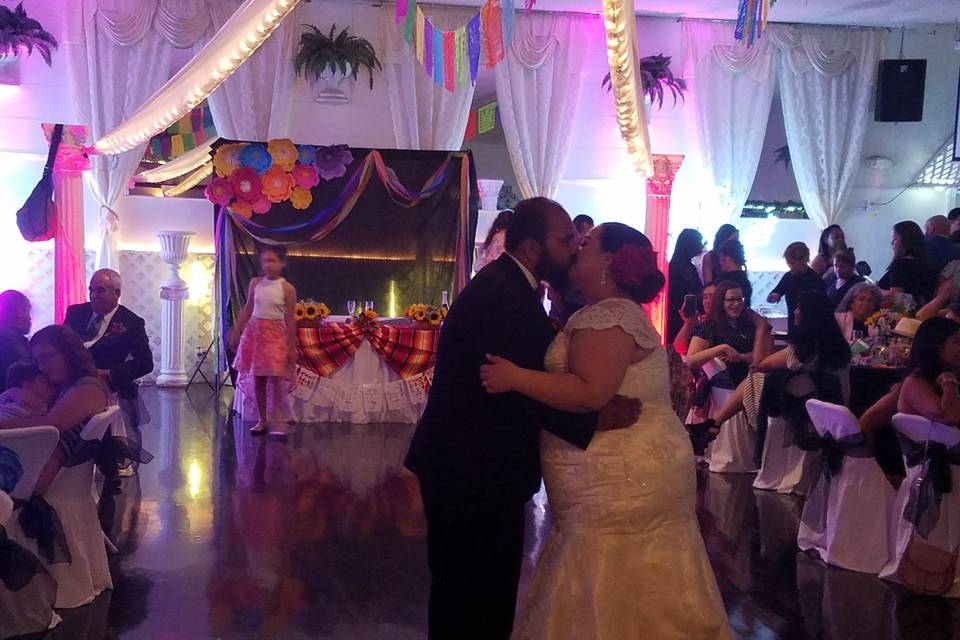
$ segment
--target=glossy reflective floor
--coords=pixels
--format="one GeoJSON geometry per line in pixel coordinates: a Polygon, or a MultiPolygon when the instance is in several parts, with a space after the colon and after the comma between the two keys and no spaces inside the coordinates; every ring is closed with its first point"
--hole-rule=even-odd
{"type": "MultiPolygon", "coordinates": [[[[112,535],[119,549],[112,562],[115,588],[85,608],[64,612],[65,622],[47,638],[99,640],[105,638],[168,640],[213,638],[387,640],[424,639],[428,583],[424,544],[424,529],[416,480],[400,468],[413,427],[408,425],[313,425],[296,428],[286,442],[251,438],[243,425],[232,423],[205,386],[184,392],[144,389],[145,400],[154,420],[143,428],[143,446],[157,457],[135,477],[125,480],[112,535]]],[[[909,596],[873,577],[830,568],[797,552],[795,544],[799,508],[792,498],[752,490],[752,476],[701,474],[698,506],[704,535],[736,637],[757,639],[928,640],[960,638],[960,604],[940,599],[909,596]]],[[[526,580],[550,526],[549,505],[540,493],[528,508],[526,580]]]]}

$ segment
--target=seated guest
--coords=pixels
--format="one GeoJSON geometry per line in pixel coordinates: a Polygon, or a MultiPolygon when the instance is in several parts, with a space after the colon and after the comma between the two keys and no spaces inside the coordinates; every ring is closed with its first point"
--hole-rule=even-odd
{"type": "Polygon", "coordinates": [[[694,333],[696,328],[710,317],[717,287],[717,283],[707,283],[701,288],[699,303],[700,311],[691,316],[684,315],[681,307],[682,326],[675,337],[672,344],[675,351],[682,356],[686,356],[689,348],[690,340],[694,333]]]}
{"type": "Polygon", "coordinates": [[[948,212],[947,217],[950,224],[950,238],[955,242],[960,243],[960,207],[955,207],[948,212]]]}
{"type": "Polygon", "coordinates": [[[786,297],[788,332],[792,332],[794,327],[794,312],[797,307],[800,293],[807,291],[824,291],[826,287],[821,276],[809,266],[809,248],[802,242],[794,242],[788,245],[783,255],[789,270],[781,278],[777,285],[768,296],[768,302],[775,303],[779,302],[782,297],[786,297]]]}
{"type": "Polygon", "coordinates": [[[898,444],[895,431],[892,426],[892,418],[897,412],[897,407],[902,383],[897,383],[883,396],[872,405],[859,417],[858,421],[866,441],[879,465],[884,472],[893,482],[895,486],[899,487],[899,480],[905,476],[905,467],[898,444]]]}
{"type": "Polygon", "coordinates": [[[917,312],[917,318],[922,320],[939,315],[947,314],[946,309],[960,302],[960,259],[948,262],[939,275],[937,287],[934,297],[917,312]]]}
{"type": "Polygon", "coordinates": [[[507,227],[513,214],[512,209],[505,209],[498,214],[488,231],[486,238],[481,248],[474,268],[474,272],[478,272],[488,264],[499,258],[505,252],[505,235],[507,227]]]}
{"type": "Polygon", "coordinates": [[[836,307],[836,319],[845,338],[849,341],[853,341],[853,331],[860,331],[862,336],[867,336],[867,329],[865,321],[879,309],[882,301],[882,291],[875,285],[868,282],[862,282],[852,287],[836,307]]]}
{"type": "Polygon", "coordinates": [[[17,418],[8,418],[0,422],[0,428],[52,425],[61,431],[60,443],[38,481],[36,493],[42,495],[78,442],[80,433],[86,421],[91,417],[105,410],[108,405],[109,390],[98,373],[92,356],[76,333],[66,326],[52,325],[40,330],[31,338],[30,345],[31,354],[38,368],[56,391],[56,398],[47,413],[17,418]]]}
{"type": "MultiPolygon", "coordinates": [[[[743,382],[711,419],[703,423],[688,426],[696,449],[701,450],[718,432],[719,426],[744,409],[751,424],[756,427],[762,391],[767,383],[765,375],[776,371],[803,373],[781,378],[782,393],[774,396],[780,398],[784,395],[804,401],[813,397],[829,402],[848,404],[850,396],[849,366],[852,354],[833,316],[833,308],[823,292],[807,291],[800,294],[795,314],[795,327],[791,334],[791,344],[784,349],[768,355],[753,366],[750,379],[743,382]]],[[[791,408],[797,413],[803,413],[799,403],[791,408]]]]}
{"type": "Polygon", "coordinates": [[[687,363],[690,368],[699,368],[715,358],[725,363],[733,385],[737,385],[746,378],[749,367],[754,361],[755,339],[758,330],[768,325],[765,319],[749,311],[746,306],[744,293],[737,283],[729,281],[723,281],[718,284],[712,312],[708,319],[696,329],[687,353],[687,363]]]}
{"type": "Polygon", "coordinates": [[[891,244],[894,255],[887,272],[877,284],[884,291],[885,295],[903,293],[911,295],[919,307],[933,298],[936,284],[937,274],[933,269],[928,258],[923,233],[919,226],[914,221],[903,221],[894,225],[891,244]]]}
{"type": "Polygon", "coordinates": [[[934,271],[939,274],[949,262],[960,259],[960,245],[950,240],[950,223],[947,217],[942,215],[935,215],[926,220],[924,231],[928,258],[934,271]]]}
{"type": "Polygon", "coordinates": [[[745,307],[752,308],[752,285],[749,280],[747,272],[745,253],[743,245],[737,240],[729,240],[718,249],[721,272],[717,277],[717,281],[732,281],[739,285],[745,299],[745,307]]]}
{"type": "Polygon", "coordinates": [[[53,389],[45,377],[35,365],[25,362],[18,362],[8,368],[6,378],[7,389],[0,394],[0,424],[6,419],[46,414],[49,404],[53,398],[53,389]]]}
{"type": "Polygon", "coordinates": [[[26,337],[31,327],[31,305],[29,299],[23,294],[15,290],[7,290],[0,293],[0,392],[6,389],[5,377],[8,368],[15,362],[29,359],[28,341],[26,337]]]}
{"type": "Polygon", "coordinates": [[[818,246],[818,252],[811,262],[810,267],[822,277],[827,284],[831,283],[835,275],[831,269],[836,252],[847,249],[844,232],[839,225],[833,224],[825,228],[821,233],[818,246]]]}
{"type": "Polygon", "coordinates": [[[103,269],[95,272],[91,278],[89,287],[90,302],[69,306],[63,323],[83,338],[84,344],[91,352],[100,376],[106,381],[111,391],[118,394],[121,407],[128,417],[128,426],[136,426],[146,421],[145,416],[141,416],[137,380],[153,371],[154,366],[153,357],[146,332],[144,320],[119,303],[121,292],[121,278],[117,272],[109,269],[103,269]]]}
{"type": "Polygon", "coordinates": [[[826,295],[835,308],[854,286],[865,281],[864,277],[858,274],[855,268],[856,258],[852,249],[841,249],[833,254],[833,268],[834,278],[827,287],[826,295]]]}
{"type": "Polygon", "coordinates": [[[899,412],[922,416],[931,420],[951,425],[960,425],[960,393],[957,376],[960,372],[960,324],[949,319],[936,317],[924,321],[920,326],[912,344],[907,375],[904,379],[898,400],[897,408],[899,412]]]}

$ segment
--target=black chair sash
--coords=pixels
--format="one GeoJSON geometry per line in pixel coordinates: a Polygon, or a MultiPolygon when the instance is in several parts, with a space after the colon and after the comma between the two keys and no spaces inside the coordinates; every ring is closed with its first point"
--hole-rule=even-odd
{"type": "Polygon", "coordinates": [[[898,432],[898,440],[908,468],[924,465],[917,482],[913,482],[903,518],[915,526],[918,533],[925,538],[931,534],[939,519],[942,496],[953,491],[951,465],[960,465],[960,445],[949,448],[942,443],[931,441],[925,456],[924,442],[917,442],[898,432]]]}
{"type": "Polygon", "coordinates": [[[38,552],[48,564],[71,563],[72,557],[64,530],[56,510],[41,496],[34,495],[28,500],[21,500],[14,502],[18,511],[18,521],[25,536],[36,541],[38,552]]]}
{"type": "Polygon", "coordinates": [[[49,597],[49,601],[52,605],[56,598],[57,590],[57,584],[38,557],[33,553],[18,543],[9,539],[4,528],[0,526],[0,582],[11,591],[16,592],[22,590],[32,581],[39,576],[48,583],[44,591],[49,597]]]}
{"type": "Polygon", "coordinates": [[[845,458],[870,458],[874,456],[867,446],[863,434],[859,433],[836,439],[829,433],[823,436],[808,436],[804,443],[809,451],[820,451],[820,473],[804,507],[802,518],[803,523],[817,533],[823,533],[826,528],[826,521],[829,504],[829,495],[832,481],[841,473],[845,458]]]}
{"type": "Polygon", "coordinates": [[[72,450],[69,458],[65,461],[63,466],[68,467],[76,466],[93,460],[100,471],[106,478],[116,478],[120,469],[128,464],[134,463],[141,464],[149,463],[153,459],[153,455],[146,451],[135,441],[129,438],[114,435],[109,431],[101,440],[82,440],[77,447],[72,450]]]}
{"type": "Polygon", "coordinates": [[[21,462],[17,453],[8,447],[0,446],[0,491],[8,493],[13,491],[23,474],[23,468],[21,462]]]}

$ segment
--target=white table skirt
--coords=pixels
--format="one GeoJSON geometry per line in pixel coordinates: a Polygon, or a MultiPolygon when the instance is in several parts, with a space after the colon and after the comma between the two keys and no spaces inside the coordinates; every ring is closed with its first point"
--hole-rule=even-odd
{"type": "MultiPolygon", "coordinates": [[[[403,423],[416,423],[425,405],[426,397],[423,373],[405,381],[377,355],[368,341],[363,342],[353,357],[329,376],[305,381],[302,376],[295,391],[286,397],[284,406],[271,413],[270,420],[313,423],[336,422],[363,424],[386,422],[403,423]]],[[[239,384],[234,399],[234,407],[244,420],[257,420],[257,410],[255,399],[243,393],[239,384]]]]}

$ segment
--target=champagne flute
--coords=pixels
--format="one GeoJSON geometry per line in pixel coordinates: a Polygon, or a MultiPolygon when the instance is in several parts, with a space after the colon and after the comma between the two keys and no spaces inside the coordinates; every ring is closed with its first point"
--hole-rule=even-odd
{"type": "Polygon", "coordinates": [[[352,318],[354,316],[356,309],[356,301],[352,299],[347,301],[347,306],[348,316],[352,318]]]}

